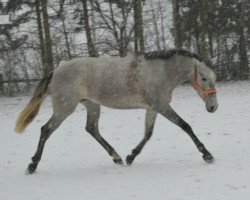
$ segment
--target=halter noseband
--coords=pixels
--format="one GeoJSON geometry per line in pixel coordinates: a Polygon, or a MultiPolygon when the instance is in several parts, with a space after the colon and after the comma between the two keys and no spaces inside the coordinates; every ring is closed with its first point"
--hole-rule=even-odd
{"type": "Polygon", "coordinates": [[[204,89],[197,81],[197,69],[195,66],[193,77],[193,85],[194,89],[195,89],[199,90],[202,95],[201,98],[202,96],[203,101],[204,101],[206,97],[210,94],[212,94],[217,93],[216,89],[212,89],[208,90],[204,89]]]}

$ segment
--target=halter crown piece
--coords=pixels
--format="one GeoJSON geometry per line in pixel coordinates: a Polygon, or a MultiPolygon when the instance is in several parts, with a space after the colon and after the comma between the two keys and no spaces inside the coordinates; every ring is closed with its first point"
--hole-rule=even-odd
{"type": "Polygon", "coordinates": [[[203,101],[204,101],[206,97],[210,94],[212,94],[217,93],[216,89],[211,89],[207,90],[202,87],[197,81],[197,69],[195,66],[193,77],[193,85],[194,89],[195,89],[199,90],[202,95],[201,98],[202,96],[203,101]]]}

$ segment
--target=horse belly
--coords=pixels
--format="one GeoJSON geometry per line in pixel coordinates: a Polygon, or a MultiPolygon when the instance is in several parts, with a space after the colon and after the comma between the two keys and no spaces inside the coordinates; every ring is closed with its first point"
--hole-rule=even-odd
{"type": "Polygon", "coordinates": [[[105,98],[97,98],[89,99],[92,101],[98,104],[108,107],[116,109],[134,109],[143,108],[148,109],[149,107],[140,95],[131,95],[129,96],[123,97],[113,96],[105,98]]]}

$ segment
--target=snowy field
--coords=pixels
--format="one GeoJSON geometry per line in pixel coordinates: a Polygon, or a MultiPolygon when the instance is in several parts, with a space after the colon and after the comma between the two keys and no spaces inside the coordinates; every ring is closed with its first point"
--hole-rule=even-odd
{"type": "MultiPolygon", "coordinates": [[[[189,137],[179,128],[172,124],[162,117],[158,116],[153,136],[142,152],[135,160],[132,166],[121,165],[115,165],[112,160],[102,148],[84,129],[85,125],[86,113],[84,107],[80,105],[77,109],[56,131],[47,142],[43,156],[36,173],[32,175],[25,175],[25,170],[36,149],[40,133],[40,128],[49,118],[51,114],[51,104],[49,96],[42,106],[38,116],[22,135],[15,134],[13,128],[18,114],[28,102],[31,97],[18,97],[10,98],[0,97],[0,200],[135,200],[250,200],[250,82],[225,83],[217,86],[219,107],[216,113],[211,114],[206,111],[203,103],[190,86],[181,86],[175,90],[172,103],[173,108],[192,126],[195,133],[215,157],[215,162],[211,164],[205,163],[189,137]]],[[[143,134],[144,116],[145,110],[116,110],[103,108],[100,124],[100,130],[103,136],[117,151],[124,159],[141,139],[143,134]]]]}

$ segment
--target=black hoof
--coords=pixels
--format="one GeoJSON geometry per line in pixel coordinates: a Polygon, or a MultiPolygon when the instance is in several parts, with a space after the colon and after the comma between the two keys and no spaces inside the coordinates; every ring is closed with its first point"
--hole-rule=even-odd
{"type": "Polygon", "coordinates": [[[133,155],[129,155],[126,157],[126,161],[127,165],[131,165],[134,160],[135,157],[133,155]]]}
{"type": "Polygon", "coordinates": [[[27,172],[25,173],[29,174],[33,174],[35,171],[37,167],[37,164],[35,163],[31,163],[28,165],[27,172]]]}
{"type": "Polygon", "coordinates": [[[122,166],[123,162],[121,158],[113,158],[113,162],[116,164],[121,164],[122,166]]]}
{"type": "Polygon", "coordinates": [[[203,156],[203,160],[209,163],[213,162],[214,160],[213,156],[210,154],[204,154],[203,156]]]}

